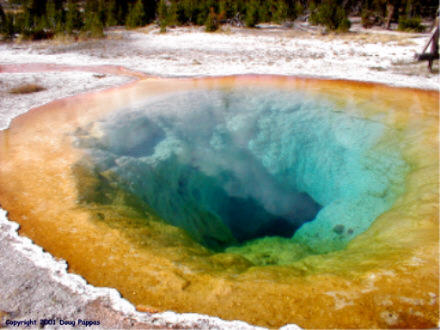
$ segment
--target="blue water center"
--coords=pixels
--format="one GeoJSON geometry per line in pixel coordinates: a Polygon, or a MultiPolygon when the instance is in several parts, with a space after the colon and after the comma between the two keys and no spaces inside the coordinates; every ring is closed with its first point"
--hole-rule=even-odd
{"type": "Polygon", "coordinates": [[[142,103],[117,112],[80,130],[77,135],[78,146],[88,149],[98,172],[111,172],[119,185],[143,200],[161,218],[168,223],[186,230],[193,239],[211,249],[218,250],[268,236],[280,236],[305,245],[318,254],[343,248],[350,240],[366,230],[377,217],[391,207],[395,199],[404,189],[404,181],[408,168],[395,144],[383,143],[384,139],[395,139],[396,133],[382,123],[356,116],[357,111],[344,111],[327,99],[298,92],[258,88],[234,89],[197,90],[188,92],[178,92],[151,98],[142,103]]]}

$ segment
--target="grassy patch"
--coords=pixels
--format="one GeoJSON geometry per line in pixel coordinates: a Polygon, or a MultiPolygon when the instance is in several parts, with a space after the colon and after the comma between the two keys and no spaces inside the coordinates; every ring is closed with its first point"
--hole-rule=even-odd
{"type": "Polygon", "coordinates": [[[14,94],[26,94],[38,92],[45,90],[47,89],[41,85],[29,83],[28,84],[24,84],[13,88],[9,90],[9,93],[14,94]]]}
{"type": "MultiPolygon", "coordinates": [[[[403,33],[401,35],[389,34],[381,34],[369,33],[355,32],[353,33],[346,33],[337,35],[336,39],[344,40],[344,42],[348,44],[350,42],[355,42],[359,44],[386,44],[391,43],[396,44],[399,46],[409,46],[416,45],[416,43],[409,39],[415,38],[419,38],[419,36],[416,37],[403,33]]],[[[326,39],[325,37],[320,39],[326,39]]]]}
{"type": "Polygon", "coordinates": [[[430,78],[435,77],[439,72],[439,61],[434,61],[433,66],[433,72],[428,71],[427,62],[408,61],[404,61],[400,60],[401,61],[396,61],[392,63],[393,67],[391,68],[391,72],[402,74],[408,76],[416,76],[430,78]]]}
{"type": "Polygon", "coordinates": [[[400,16],[398,22],[398,30],[402,31],[417,32],[424,32],[425,28],[421,23],[421,18],[419,17],[412,17],[400,16]]]}

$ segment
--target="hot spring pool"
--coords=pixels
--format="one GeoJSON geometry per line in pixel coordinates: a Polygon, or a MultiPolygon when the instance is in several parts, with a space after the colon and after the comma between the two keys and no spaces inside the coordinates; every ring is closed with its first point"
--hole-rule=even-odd
{"type": "Polygon", "coordinates": [[[114,287],[140,308],[202,313],[273,327],[294,323],[304,327],[414,327],[432,326],[438,322],[438,301],[432,296],[438,293],[438,128],[438,93],[338,81],[307,80],[282,77],[238,77],[195,79],[147,79],[123,88],[59,101],[33,111],[15,120],[10,129],[1,133],[0,203],[21,226],[21,232],[56,256],[67,260],[71,271],[81,274],[93,285],[114,287]]]}

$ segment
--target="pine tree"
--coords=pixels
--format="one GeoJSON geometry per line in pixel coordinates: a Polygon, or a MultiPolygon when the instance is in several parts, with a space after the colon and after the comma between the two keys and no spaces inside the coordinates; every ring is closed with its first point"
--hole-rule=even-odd
{"type": "Polygon", "coordinates": [[[129,28],[133,28],[144,25],[145,19],[145,13],[142,1],[141,0],[137,0],[137,1],[134,6],[131,7],[127,16],[126,22],[126,26],[129,28]]]}
{"type": "Polygon", "coordinates": [[[170,6],[168,12],[168,25],[173,26],[177,25],[178,23],[178,7],[177,2],[173,1],[170,6]]]}
{"type": "Polygon", "coordinates": [[[195,23],[198,25],[204,25],[208,17],[210,9],[213,5],[207,1],[202,1],[197,5],[198,9],[195,23]]]}
{"type": "Polygon", "coordinates": [[[31,8],[29,4],[23,6],[23,11],[22,18],[20,24],[20,32],[25,35],[27,35],[31,34],[34,29],[34,16],[32,12],[31,8]]]}
{"type": "Polygon", "coordinates": [[[122,6],[119,6],[118,8],[117,15],[116,17],[119,25],[125,25],[126,15],[125,13],[124,15],[124,11],[122,6]]]}
{"type": "Polygon", "coordinates": [[[7,39],[13,39],[14,35],[15,35],[14,16],[10,13],[6,14],[3,10],[3,9],[0,3],[0,34],[3,34],[4,38],[7,39]]]}
{"type": "Polygon", "coordinates": [[[273,19],[276,23],[280,23],[284,22],[287,18],[288,14],[288,9],[289,9],[285,1],[283,0],[279,0],[281,1],[276,2],[276,10],[275,10],[273,15],[273,19]]]}
{"type": "Polygon", "coordinates": [[[236,12],[234,12],[234,6],[231,0],[221,0],[219,3],[219,12],[224,18],[229,19],[233,18],[235,16],[236,12]]]}
{"type": "Polygon", "coordinates": [[[245,23],[247,27],[255,27],[258,22],[258,2],[255,0],[250,0],[246,8],[246,10],[245,23]]]}
{"type": "Polygon", "coordinates": [[[98,7],[97,12],[99,19],[103,26],[105,26],[106,20],[106,1],[104,0],[98,0],[98,7]]]}
{"type": "Polygon", "coordinates": [[[69,0],[67,6],[66,21],[65,26],[65,30],[68,34],[72,34],[75,30],[80,29],[81,25],[81,20],[80,13],[76,4],[76,3],[71,0],[69,0]]]}
{"type": "Polygon", "coordinates": [[[55,30],[56,33],[60,33],[60,34],[65,32],[65,14],[63,10],[61,9],[60,8],[57,12],[57,20],[55,30]]]}
{"type": "Polygon", "coordinates": [[[85,21],[83,29],[89,33],[91,37],[95,37],[98,38],[104,36],[103,27],[104,29],[104,24],[101,18],[99,11],[99,5],[98,1],[94,0],[87,0],[85,8],[85,21]]]}
{"type": "Polygon", "coordinates": [[[24,5],[27,7],[30,12],[32,17],[36,16],[39,17],[43,16],[45,13],[46,8],[46,4],[47,0],[26,0],[28,1],[23,1],[24,5]]]}
{"type": "Polygon", "coordinates": [[[195,1],[191,0],[182,0],[178,2],[177,15],[178,22],[181,24],[194,23],[196,22],[198,13],[197,3],[195,1]]]}
{"type": "Polygon", "coordinates": [[[90,23],[90,27],[89,29],[91,37],[98,38],[105,36],[103,30],[104,26],[101,20],[98,12],[94,12],[96,13],[92,13],[92,15],[90,23]]]}
{"type": "Polygon", "coordinates": [[[5,14],[2,6],[0,2],[0,30],[3,31],[4,24],[6,23],[6,16],[5,14]]]}
{"type": "MultiPolygon", "coordinates": [[[[144,12],[144,20],[143,24],[148,23],[153,21],[156,17],[158,2],[157,0],[142,0],[143,4],[144,12]]],[[[171,0],[171,4],[170,8],[172,8],[174,3],[175,7],[176,6],[176,2],[171,0]]],[[[170,23],[173,25],[172,20],[170,16],[170,23]]]]}
{"type": "Polygon", "coordinates": [[[168,12],[168,8],[167,4],[165,0],[161,0],[159,4],[158,11],[158,19],[161,33],[165,33],[166,32],[166,28],[168,24],[168,20],[169,16],[168,12]]]}
{"type": "Polygon", "coordinates": [[[4,32],[3,30],[6,39],[13,39],[15,35],[16,31],[14,24],[14,18],[13,14],[6,14],[5,17],[4,32]]]}
{"type": "Polygon", "coordinates": [[[218,18],[215,12],[213,7],[211,7],[210,10],[210,12],[207,18],[205,23],[205,27],[207,32],[213,32],[217,30],[218,30],[219,26],[218,18]]]}
{"type": "Polygon", "coordinates": [[[117,13],[116,2],[115,0],[111,0],[108,5],[107,8],[106,12],[106,16],[105,23],[106,21],[106,26],[114,26],[118,24],[116,16],[117,13]]]}
{"type": "Polygon", "coordinates": [[[310,16],[310,22],[313,24],[320,24],[326,26],[330,30],[336,30],[341,32],[349,30],[351,24],[347,17],[345,10],[340,6],[338,5],[337,0],[324,0],[317,8],[313,10],[310,16]]]}
{"type": "Polygon", "coordinates": [[[48,0],[46,4],[46,9],[45,14],[42,18],[42,24],[41,24],[43,28],[47,28],[51,30],[55,30],[58,21],[56,8],[53,0],[48,0]]]}
{"type": "Polygon", "coordinates": [[[99,9],[99,5],[98,0],[87,0],[85,6],[85,12],[86,16],[91,13],[93,12],[97,12],[99,9]]]}
{"type": "MultiPolygon", "coordinates": [[[[271,7],[271,1],[263,1],[259,3],[258,8],[258,15],[257,15],[260,22],[269,22],[271,19],[272,14],[271,7]]],[[[283,0],[278,0],[281,1],[283,0]]]]}

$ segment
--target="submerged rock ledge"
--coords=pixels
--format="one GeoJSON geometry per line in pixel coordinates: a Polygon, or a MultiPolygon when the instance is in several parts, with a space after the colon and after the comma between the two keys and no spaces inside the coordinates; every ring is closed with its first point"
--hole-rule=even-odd
{"type": "Polygon", "coordinates": [[[100,327],[107,328],[132,328],[161,329],[177,327],[187,329],[263,329],[238,321],[225,321],[218,318],[196,314],[179,314],[171,312],[159,313],[143,311],[137,311],[131,303],[121,297],[120,293],[116,289],[94,287],[86,282],[81,276],[67,272],[68,267],[66,262],[60,259],[56,259],[26,237],[18,236],[17,231],[20,225],[7,219],[5,211],[0,210],[0,250],[3,258],[9,261],[1,264],[3,270],[0,274],[0,281],[8,284],[7,290],[2,290],[0,298],[0,316],[2,320],[2,326],[6,326],[6,320],[29,320],[56,319],[57,325],[60,320],[81,320],[100,321],[100,327]],[[24,277],[21,271],[23,268],[32,273],[33,278],[24,277]],[[24,256],[17,259],[17,254],[24,256]]]}

